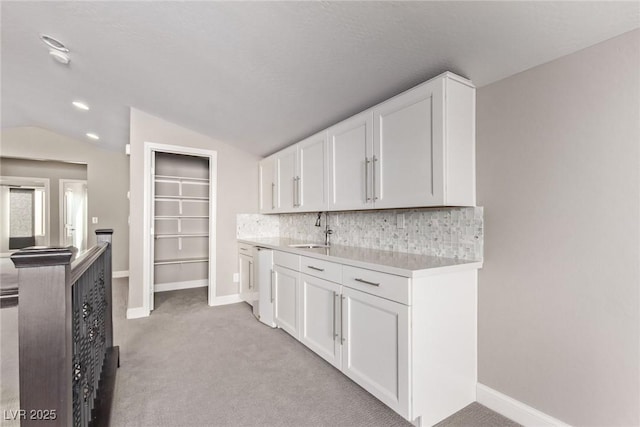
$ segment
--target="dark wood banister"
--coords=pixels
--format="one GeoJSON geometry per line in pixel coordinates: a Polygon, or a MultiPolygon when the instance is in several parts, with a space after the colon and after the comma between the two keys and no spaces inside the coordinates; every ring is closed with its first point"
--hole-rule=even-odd
{"type": "Polygon", "coordinates": [[[113,346],[112,307],[112,291],[111,287],[112,269],[111,245],[113,230],[96,230],[97,244],[72,263],[77,253],[74,247],[34,247],[21,250],[10,256],[18,271],[19,297],[18,315],[19,347],[20,411],[18,415],[22,426],[64,426],[77,425],[78,421],[74,417],[74,386],[78,389],[79,383],[75,383],[74,348],[82,342],[86,345],[88,332],[93,334],[93,326],[83,325],[80,341],[74,341],[73,322],[74,311],[82,317],[82,313],[77,305],[73,306],[74,290],[81,282],[90,287],[100,286],[104,295],[95,305],[103,308],[104,316],[87,318],[104,323],[100,347],[105,359],[97,362],[102,373],[94,400],[90,406],[94,409],[87,416],[83,415],[84,425],[103,426],[109,425],[110,411],[116,369],[119,364],[119,348],[113,346]]]}

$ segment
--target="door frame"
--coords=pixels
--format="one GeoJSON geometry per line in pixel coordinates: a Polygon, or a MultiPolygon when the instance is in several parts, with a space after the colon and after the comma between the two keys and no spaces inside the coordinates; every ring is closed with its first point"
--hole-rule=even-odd
{"type": "Polygon", "coordinates": [[[160,152],[205,157],[209,158],[209,250],[208,305],[215,306],[216,292],[216,251],[217,231],[216,227],[217,185],[217,151],[203,149],[191,147],[156,143],[145,140],[144,145],[144,172],[143,235],[143,307],[148,314],[153,308],[153,298],[154,289],[152,281],[153,275],[153,251],[154,221],[151,217],[154,209],[153,202],[152,159],[155,152],[160,152]]]}
{"type": "MultiPolygon", "coordinates": [[[[47,246],[51,245],[51,238],[52,226],[51,222],[50,185],[50,179],[48,178],[13,176],[1,175],[0,178],[1,183],[8,181],[17,185],[21,185],[25,188],[34,188],[32,189],[44,188],[45,194],[45,203],[46,205],[44,210],[46,229],[43,244],[47,246]],[[34,183],[43,183],[43,187],[35,186],[34,183]]],[[[0,226],[2,228],[0,231],[0,236],[8,238],[9,236],[9,216],[8,214],[9,204],[2,203],[3,209],[7,209],[7,212],[0,212],[1,213],[0,217],[3,222],[0,226]],[[6,229],[7,236],[3,236],[6,229]]],[[[7,256],[16,251],[14,250],[10,250],[6,253],[0,253],[1,256],[7,256]]]]}
{"type": "Polygon", "coordinates": [[[64,232],[64,183],[81,183],[85,184],[85,205],[86,203],[84,219],[85,223],[84,229],[83,242],[84,250],[88,250],[88,228],[90,224],[88,214],[88,180],[70,179],[59,179],[58,187],[59,189],[59,234],[59,244],[63,246],[64,232]]]}

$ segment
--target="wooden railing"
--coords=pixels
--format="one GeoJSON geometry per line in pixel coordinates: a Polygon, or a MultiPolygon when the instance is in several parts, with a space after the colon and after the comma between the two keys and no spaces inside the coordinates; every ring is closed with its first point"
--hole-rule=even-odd
{"type": "Polygon", "coordinates": [[[10,257],[18,271],[19,293],[18,319],[19,345],[20,412],[14,416],[20,419],[22,426],[40,425],[57,426],[89,426],[108,425],[116,371],[119,364],[119,348],[113,346],[112,305],[112,261],[111,246],[113,230],[96,230],[97,244],[75,261],[76,250],[72,247],[34,247],[18,251],[10,257]]]}

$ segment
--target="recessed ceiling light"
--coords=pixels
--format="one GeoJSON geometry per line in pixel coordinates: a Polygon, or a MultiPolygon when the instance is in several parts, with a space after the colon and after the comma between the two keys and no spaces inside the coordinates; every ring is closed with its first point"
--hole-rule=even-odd
{"type": "Polygon", "coordinates": [[[57,61],[63,64],[69,64],[70,60],[70,57],[65,53],[52,49],[50,49],[49,54],[57,61]]]}
{"type": "Polygon", "coordinates": [[[50,36],[45,34],[41,34],[40,37],[42,41],[50,47],[58,51],[63,52],[69,52],[69,50],[63,43],[56,39],[50,36]]]}
{"type": "Polygon", "coordinates": [[[89,106],[86,104],[80,101],[73,101],[72,104],[77,108],[81,110],[89,110],[89,106]]]}
{"type": "Polygon", "coordinates": [[[86,133],[86,136],[90,138],[95,140],[99,140],[100,139],[98,135],[94,133],[88,132],[90,133],[86,133]]]}

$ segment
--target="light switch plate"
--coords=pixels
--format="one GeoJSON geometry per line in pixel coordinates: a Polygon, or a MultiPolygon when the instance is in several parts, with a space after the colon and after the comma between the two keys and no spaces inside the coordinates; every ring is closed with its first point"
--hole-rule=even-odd
{"type": "Polygon", "coordinates": [[[239,273],[234,273],[233,276],[233,283],[238,283],[239,281],[239,273]]]}
{"type": "Polygon", "coordinates": [[[397,228],[400,229],[404,229],[405,227],[405,218],[404,213],[398,213],[397,216],[397,228]]]}
{"type": "Polygon", "coordinates": [[[92,217],[92,224],[98,224],[98,217],[92,217]]]}

